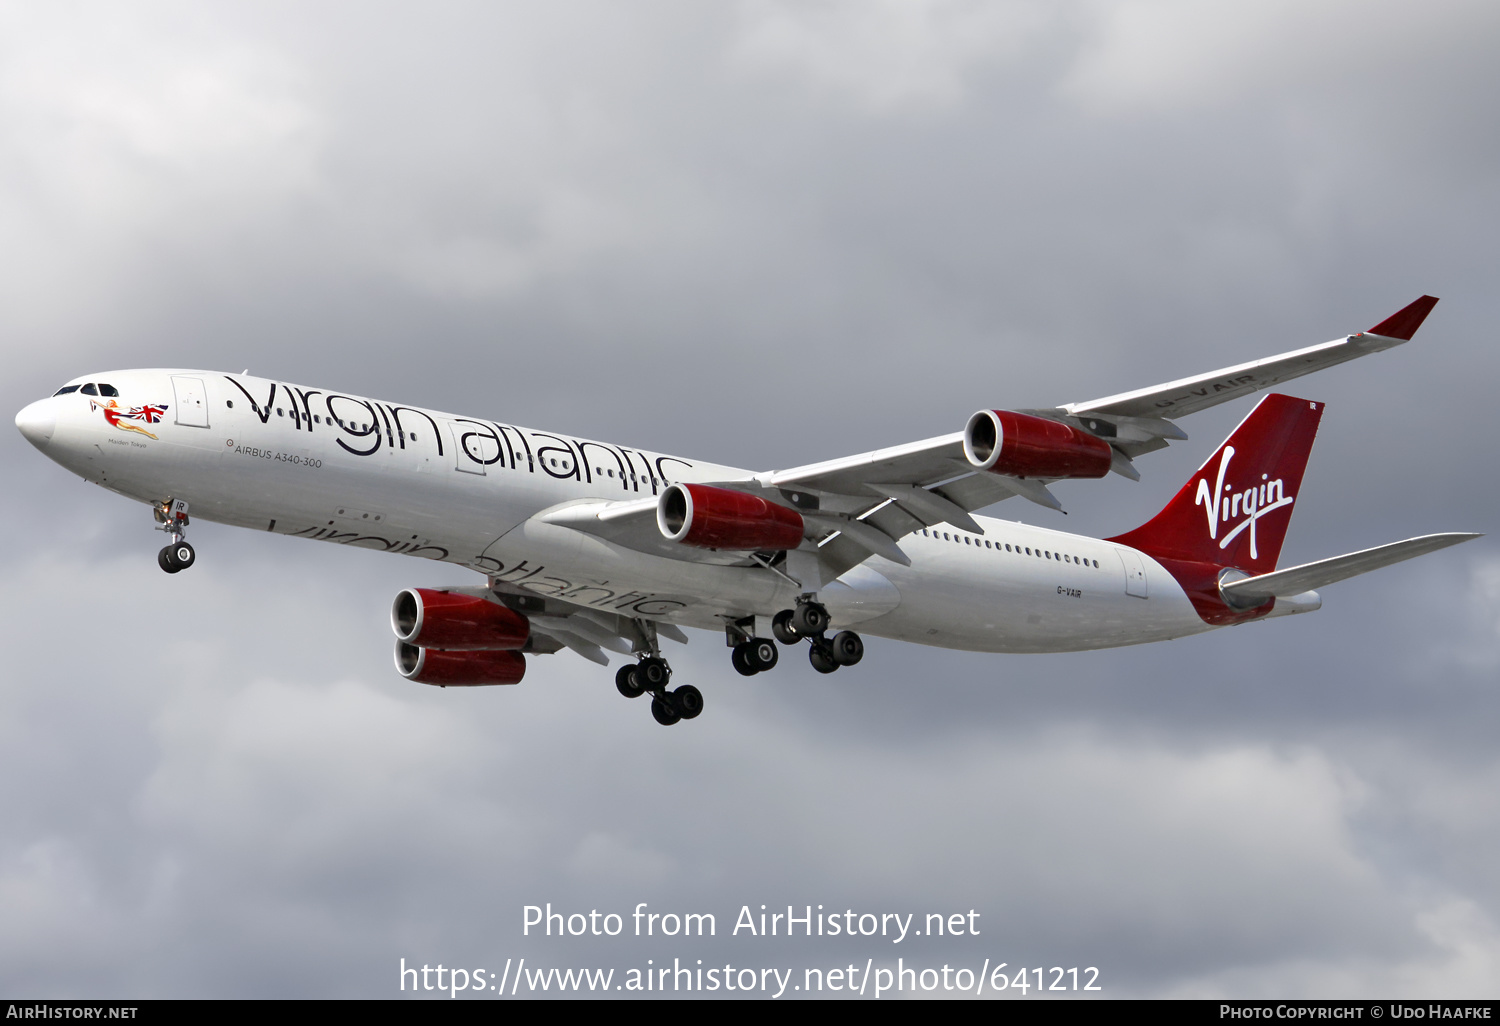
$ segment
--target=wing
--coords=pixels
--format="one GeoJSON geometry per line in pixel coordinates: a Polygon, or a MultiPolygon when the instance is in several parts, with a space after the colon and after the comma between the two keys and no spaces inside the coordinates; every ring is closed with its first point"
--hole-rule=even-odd
{"type": "Polygon", "coordinates": [[[1068,414],[1156,418],[1177,418],[1349,360],[1394,347],[1408,341],[1439,300],[1425,295],[1368,331],[1287,353],[1147,388],[1062,407],[1068,414]]]}
{"type": "MultiPolygon", "coordinates": [[[[1052,425],[1063,434],[1046,442],[1088,451],[1088,472],[1058,472],[1058,462],[1021,462],[1012,467],[979,459],[971,433],[989,412],[976,413],[963,431],[834,460],[706,484],[753,493],[799,511],[809,540],[785,558],[789,573],[801,583],[812,572],[826,582],[876,554],[905,565],[910,563],[897,542],[915,530],[944,523],[974,534],[984,534],[971,512],[1017,495],[1050,508],[1062,509],[1046,484],[1065,477],[1099,477],[1110,471],[1138,480],[1132,459],[1187,437],[1173,422],[1178,418],[1324,368],[1408,342],[1438,299],[1425,295],[1366,332],[1287,353],[1104,398],[1049,408],[994,413],[997,451],[1001,418],[1017,416],[1028,424],[1052,425]]],[[[539,513],[538,519],[603,537],[627,547],[679,559],[777,569],[776,554],[748,554],[689,548],[667,540],[656,527],[656,501],[610,502],[584,500],[539,513]]]]}
{"type": "MultiPolygon", "coordinates": [[[[1045,486],[1054,476],[1012,476],[976,468],[965,449],[965,431],[840,459],[756,476],[763,487],[778,490],[801,510],[823,512],[826,527],[843,539],[828,553],[831,563],[853,565],[875,551],[892,559],[889,547],[909,532],[943,522],[976,534],[984,533],[968,513],[1016,495],[1053,508],[1062,508],[1045,486]],[[871,527],[883,537],[871,537],[871,527]]],[[[1173,420],[1249,394],[1273,385],[1409,341],[1438,300],[1425,295],[1366,332],[1287,353],[1096,400],[1016,412],[1063,423],[1109,444],[1112,471],[1138,480],[1132,459],[1187,437],[1173,420]]]]}
{"type": "Polygon", "coordinates": [[[554,652],[566,648],[600,665],[608,665],[607,650],[629,657],[646,651],[657,638],[666,638],[685,645],[689,639],[681,629],[670,623],[637,619],[585,606],[549,596],[541,596],[530,590],[510,583],[494,581],[492,594],[482,589],[456,589],[490,598],[494,598],[524,614],[530,625],[533,651],[554,652]]]}

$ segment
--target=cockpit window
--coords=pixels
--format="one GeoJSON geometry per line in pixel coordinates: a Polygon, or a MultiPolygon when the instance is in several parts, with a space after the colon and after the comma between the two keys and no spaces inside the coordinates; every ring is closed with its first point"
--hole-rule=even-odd
{"type": "Polygon", "coordinates": [[[97,395],[98,393],[94,384],[93,383],[89,383],[82,386],[81,391],[80,389],[81,394],[92,395],[97,395]]]}
{"type": "Polygon", "coordinates": [[[71,393],[77,391],[80,386],[75,384],[62,387],[53,395],[61,395],[71,393]]]}
{"type": "Polygon", "coordinates": [[[100,383],[98,387],[100,395],[106,397],[119,397],[119,392],[115,387],[109,384],[104,383],[100,383]]]}

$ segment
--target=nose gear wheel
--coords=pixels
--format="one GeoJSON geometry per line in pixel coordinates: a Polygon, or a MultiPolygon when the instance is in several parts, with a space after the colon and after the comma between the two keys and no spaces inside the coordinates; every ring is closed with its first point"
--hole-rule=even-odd
{"type": "Polygon", "coordinates": [[[152,509],[158,524],[157,529],[169,534],[171,543],[158,552],[158,564],[164,572],[175,574],[193,565],[196,558],[195,549],[183,539],[189,520],[187,513],[188,503],[180,500],[170,500],[152,509]]]}

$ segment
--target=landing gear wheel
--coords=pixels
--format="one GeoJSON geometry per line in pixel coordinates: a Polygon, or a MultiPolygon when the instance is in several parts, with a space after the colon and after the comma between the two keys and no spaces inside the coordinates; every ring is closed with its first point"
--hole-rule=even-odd
{"type": "Polygon", "coordinates": [[[617,689],[623,697],[634,699],[642,695],[646,689],[640,683],[638,666],[634,664],[627,664],[617,671],[615,681],[617,689]]]}
{"type": "Polygon", "coordinates": [[[648,657],[640,661],[638,665],[638,683],[642,684],[646,690],[657,691],[665,688],[671,677],[671,671],[666,661],[658,657],[648,657]]]}
{"type": "Polygon", "coordinates": [[[758,668],[751,660],[749,649],[752,643],[746,642],[734,646],[731,657],[732,665],[737,672],[744,676],[751,676],[759,672],[758,668]]]}
{"type": "Polygon", "coordinates": [[[834,672],[839,668],[839,664],[835,659],[832,651],[826,642],[820,643],[815,642],[811,647],[809,653],[809,662],[816,671],[826,674],[834,672]]]}
{"type": "Polygon", "coordinates": [[[791,646],[799,642],[803,639],[790,624],[794,615],[794,610],[783,610],[774,616],[772,622],[772,633],[781,644],[791,646]]]}
{"type": "Polygon", "coordinates": [[[657,695],[651,703],[651,713],[658,723],[664,726],[669,726],[678,722],[682,717],[669,700],[657,695]]]}
{"type": "Polygon", "coordinates": [[[191,545],[184,541],[180,541],[168,547],[179,570],[186,569],[193,565],[195,558],[195,552],[191,545]]]}
{"type": "Polygon", "coordinates": [[[756,638],[745,643],[748,663],[757,671],[762,672],[770,670],[777,664],[779,657],[779,652],[775,644],[768,639],[756,638]]]}
{"type": "Polygon", "coordinates": [[[836,634],[831,640],[831,656],[839,665],[850,666],[857,664],[862,658],[864,653],[864,647],[860,636],[852,631],[843,631],[836,634]]]}
{"type": "Polygon", "coordinates": [[[815,636],[821,634],[829,625],[829,613],[819,602],[800,602],[794,611],[790,621],[790,626],[800,636],[815,636]]]}
{"type": "Polygon", "coordinates": [[[672,691],[669,695],[674,711],[683,719],[692,719],[698,716],[703,710],[704,702],[701,692],[693,685],[682,685],[672,691]]]}
{"type": "Polygon", "coordinates": [[[158,563],[162,570],[168,573],[176,573],[193,565],[195,558],[195,553],[191,545],[183,541],[178,541],[161,549],[158,556],[158,563]]]}

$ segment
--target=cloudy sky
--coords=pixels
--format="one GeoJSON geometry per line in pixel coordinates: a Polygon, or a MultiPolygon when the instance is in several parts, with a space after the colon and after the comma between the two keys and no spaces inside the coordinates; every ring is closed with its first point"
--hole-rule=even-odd
{"type": "MultiPolygon", "coordinates": [[[[765,470],[956,430],[973,409],[1084,400],[1361,331],[1425,292],[1443,299],[1413,344],[1297,383],[1292,392],[1329,403],[1283,559],[1290,564],[1436,530],[1495,531],[1493,288],[1500,209],[1500,7],[1473,2],[680,2],[646,3],[0,4],[0,407],[12,411],[89,370],[149,365],[236,369],[765,470]]],[[[1326,589],[1322,612],[1139,649],[1030,658],[949,653],[871,639],[863,665],[823,679],[791,653],[775,674],[740,679],[718,637],[696,632],[673,666],[708,697],[701,719],[665,730],[615,692],[610,673],[567,653],[537,660],[516,689],[439,690],[406,683],[390,667],[389,599],[403,586],[472,583],[462,569],[196,524],[197,567],[168,578],[146,509],[74,478],[10,431],[1,440],[5,659],[0,686],[0,991],[11,996],[398,996],[398,965],[645,968],[646,960],[751,967],[1095,966],[1112,996],[1496,996],[1500,977],[1500,548],[1490,538],[1326,589]],[[741,905],[884,913],[980,912],[978,938],[776,940],[728,935],[741,905]],[[564,912],[713,912],[714,940],[522,937],[522,906],[549,902],[564,912]]],[[[1071,516],[1006,503],[995,514],[1097,535],[1130,529],[1158,509],[1251,404],[1248,400],[1185,421],[1192,440],[1140,461],[1145,478],[1057,486],[1071,516]]]]}

